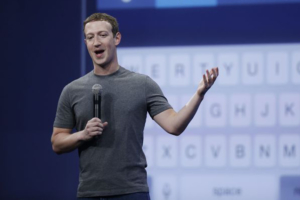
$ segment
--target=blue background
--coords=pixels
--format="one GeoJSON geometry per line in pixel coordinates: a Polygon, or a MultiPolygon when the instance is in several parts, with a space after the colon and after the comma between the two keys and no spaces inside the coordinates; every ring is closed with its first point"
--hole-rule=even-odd
{"type": "MultiPolygon", "coordinates": [[[[0,189],[0,199],[75,199],[78,182],[78,164],[77,151],[59,156],[52,151],[50,140],[58,99],[62,89],[66,84],[80,76],[80,48],[82,40],[81,0],[46,0],[42,1],[38,0],[27,1],[17,0],[6,0],[0,2],[1,38],[1,130],[0,149],[1,155],[0,170],[1,174],[0,189]]],[[[215,44],[252,43],[279,43],[300,42],[300,28],[299,24],[300,14],[300,4],[285,4],[279,5],[232,6],[209,8],[211,7],[201,8],[159,10],[141,9],[133,11],[127,10],[105,10],[112,15],[118,18],[123,36],[121,46],[155,46],[215,44]]],[[[88,1],[87,16],[95,11],[96,5],[94,1],[88,1]]]]}
{"type": "Polygon", "coordinates": [[[258,4],[262,4],[293,3],[300,2],[299,0],[183,0],[128,0],[97,0],[97,9],[126,9],[149,8],[173,8],[196,7],[214,6],[227,5],[241,5],[258,4]]]}

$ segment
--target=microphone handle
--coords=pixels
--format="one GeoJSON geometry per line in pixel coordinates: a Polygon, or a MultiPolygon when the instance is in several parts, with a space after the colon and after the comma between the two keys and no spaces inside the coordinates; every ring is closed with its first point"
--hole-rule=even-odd
{"type": "Polygon", "coordinates": [[[100,119],[101,119],[101,96],[99,95],[94,95],[94,117],[96,117],[100,119]]]}

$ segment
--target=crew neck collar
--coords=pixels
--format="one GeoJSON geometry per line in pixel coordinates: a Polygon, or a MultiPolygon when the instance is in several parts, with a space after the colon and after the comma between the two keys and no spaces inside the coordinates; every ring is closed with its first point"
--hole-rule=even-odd
{"type": "Polygon", "coordinates": [[[94,73],[94,70],[91,71],[92,75],[99,77],[108,77],[113,76],[118,74],[122,71],[122,67],[120,65],[119,68],[114,72],[110,74],[104,75],[99,75],[94,73]]]}

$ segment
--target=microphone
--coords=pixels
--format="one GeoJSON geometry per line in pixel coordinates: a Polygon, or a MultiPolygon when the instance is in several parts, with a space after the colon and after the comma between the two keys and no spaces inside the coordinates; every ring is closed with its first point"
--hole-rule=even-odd
{"type": "Polygon", "coordinates": [[[96,117],[100,119],[101,119],[101,100],[102,86],[99,84],[95,84],[94,86],[93,84],[92,91],[94,95],[94,99],[93,101],[94,107],[94,117],[96,117]]]}

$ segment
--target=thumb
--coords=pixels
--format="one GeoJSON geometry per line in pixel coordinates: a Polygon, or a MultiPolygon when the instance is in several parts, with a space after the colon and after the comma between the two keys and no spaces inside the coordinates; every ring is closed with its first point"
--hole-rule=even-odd
{"type": "Polygon", "coordinates": [[[108,122],[104,122],[103,125],[104,129],[108,124],[108,122]]]}

